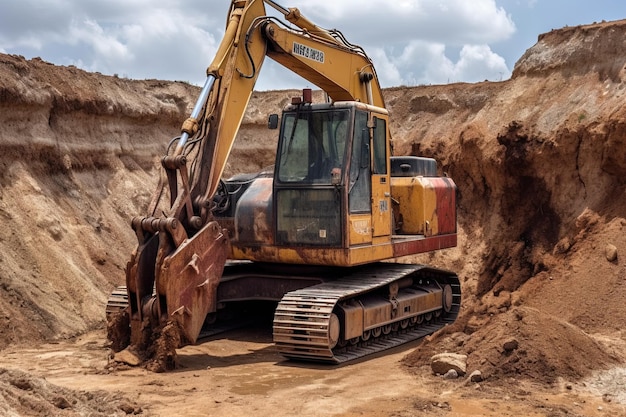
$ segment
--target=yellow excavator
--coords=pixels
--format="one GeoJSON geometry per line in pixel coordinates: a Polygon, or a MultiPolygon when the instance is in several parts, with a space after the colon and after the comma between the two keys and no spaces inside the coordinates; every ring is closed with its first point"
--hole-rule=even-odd
{"type": "Polygon", "coordinates": [[[191,116],[183,123],[181,136],[173,139],[162,161],[163,176],[145,217],[136,217],[131,222],[139,243],[126,267],[126,285],[114,290],[107,305],[108,336],[115,351],[129,348],[144,355],[157,355],[161,344],[170,345],[166,360],[172,360],[172,350],[197,341],[202,329],[217,321],[221,311],[236,303],[259,300],[274,302],[273,339],[279,352],[292,359],[340,363],[368,355],[424,336],[457,319],[461,301],[460,282],[455,273],[423,265],[399,263],[395,258],[456,246],[456,185],[448,176],[439,176],[435,159],[413,156],[392,156],[389,116],[373,64],[362,48],[349,43],[339,31],[319,28],[294,8],[287,9],[270,0],[232,0],[226,30],[191,116]],[[310,89],[292,99],[281,114],[268,115],[268,127],[279,131],[274,169],[222,179],[223,171],[266,55],[323,90],[324,102],[313,103],[310,89]],[[266,14],[266,4],[280,13],[289,23],[266,14]]]}

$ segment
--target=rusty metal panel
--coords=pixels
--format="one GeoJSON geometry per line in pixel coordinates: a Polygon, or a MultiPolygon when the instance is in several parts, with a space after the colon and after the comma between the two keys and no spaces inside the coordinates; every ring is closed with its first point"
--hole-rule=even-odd
{"type": "Polygon", "coordinates": [[[452,179],[444,177],[437,179],[436,184],[435,191],[437,195],[438,234],[456,233],[457,229],[456,202],[456,186],[452,179]]]}
{"type": "Polygon", "coordinates": [[[207,313],[216,311],[216,293],[226,260],[228,249],[228,239],[216,222],[209,223],[192,238],[186,241],[172,254],[165,258],[157,274],[157,291],[160,297],[166,297],[167,317],[174,320],[179,324],[184,336],[189,343],[195,343],[207,313]]]}
{"type": "Polygon", "coordinates": [[[235,215],[235,234],[233,242],[269,244],[273,244],[273,240],[272,189],[273,178],[257,178],[249,187],[240,198],[237,204],[235,215]]]}
{"type": "Polygon", "coordinates": [[[159,239],[158,235],[154,235],[145,242],[141,244],[131,258],[126,267],[126,284],[129,294],[129,301],[131,309],[131,319],[136,319],[140,321],[143,319],[141,312],[141,300],[146,297],[152,295],[154,282],[155,260],[157,254],[159,239]]]}
{"type": "Polygon", "coordinates": [[[421,236],[417,236],[404,239],[394,239],[393,244],[393,258],[397,257],[428,252],[448,248],[455,247],[457,244],[457,235],[455,233],[445,235],[429,237],[425,238],[421,236]]]}
{"type": "Polygon", "coordinates": [[[363,244],[372,242],[371,219],[371,214],[367,213],[368,214],[353,214],[349,216],[348,225],[349,223],[349,244],[350,246],[363,244]]]}
{"type": "Polygon", "coordinates": [[[425,236],[432,236],[456,232],[456,187],[452,179],[445,177],[393,177],[392,182],[392,196],[399,204],[398,211],[402,218],[400,234],[421,234],[425,236]]]}
{"type": "Polygon", "coordinates": [[[386,299],[375,295],[371,295],[362,298],[361,301],[364,311],[364,329],[366,330],[377,327],[388,322],[392,319],[392,304],[386,299]]]}
{"type": "Polygon", "coordinates": [[[397,318],[414,316],[414,315],[441,309],[442,305],[442,292],[440,288],[417,289],[413,288],[405,289],[397,296],[398,306],[397,318]]]}
{"type": "Polygon", "coordinates": [[[372,195],[371,199],[372,203],[371,205],[372,233],[373,237],[389,236],[392,232],[392,213],[389,174],[384,175],[372,175],[371,180],[371,191],[372,195]]]}
{"type": "Polygon", "coordinates": [[[351,339],[358,337],[363,333],[364,327],[364,315],[362,306],[354,301],[350,303],[339,306],[340,313],[340,318],[343,322],[342,326],[344,333],[343,337],[345,341],[351,339]]]}
{"type": "MultiPolygon", "coordinates": [[[[391,195],[393,199],[399,203],[398,211],[401,218],[401,224],[399,219],[395,219],[400,223],[400,228],[399,233],[404,234],[426,234],[426,213],[425,202],[427,199],[427,191],[424,183],[424,179],[420,177],[391,177],[391,195]]],[[[430,211],[435,211],[433,206],[430,211]]],[[[434,205],[434,194],[432,200],[434,205]]]]}
{"type": "Polygon", "coordinates": [[[437,310],[442,308],[442,292],[440,291],[429,293],[420,297],[416,299],[416,308],[420,311],[425,312],[437,310]]]}

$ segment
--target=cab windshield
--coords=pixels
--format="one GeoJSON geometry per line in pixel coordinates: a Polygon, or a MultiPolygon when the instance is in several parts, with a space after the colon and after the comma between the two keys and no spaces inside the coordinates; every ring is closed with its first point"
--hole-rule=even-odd
{"type": "Polygon", "coordinates": [[[284,114],[279,146],[278,177],[280,182],[292,183],[331,184],[332,177],[342,170],[345,163],[345,151],[349,130],[349,121],[350,111],[346,109],[319,110],[299,109],[298,111],[284,114]]]}

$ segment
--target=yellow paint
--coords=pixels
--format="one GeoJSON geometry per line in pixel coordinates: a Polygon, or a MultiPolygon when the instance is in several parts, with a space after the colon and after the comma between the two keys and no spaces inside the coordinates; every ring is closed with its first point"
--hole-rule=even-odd
{"type": "Polygon", "coordinates": [[[349,222],[349,246],[359,245],[371,242],[372,241],[371,232],[371,218],[370,214],[358,214],[349,216],[348,224],[349,222]]]}
{"type": "Polygon", "coordinates": [[[392,177],[391,190],[392,198],[399,202],[399,211],[402,216],[402,227],[400,232],[403,234],[421,234],[427,236],[438,235],[437,198],[435,190],[429,178],[421,177],[392,177]]]}
{"type": "Polygon", "coordinates": [[[381,236],[389,236],[391,233],[391,214],[392,210],[390,196],[389,177],[384,175],[372,175],[372,234],[374,237],[381,236]]]}
{"type": "Polygon", "coordinates": [[[294,248],[271,246],[256,246],[258,247],[232,245],[231,259],[243,259],[256,261],[298,264],[324,265],[341,266],[351,266],[363,264],[386,259],[393,257],[393,248],[388,238],[384,243],[372,245],[371,244],[348,249],[338,248],[294,248]]]}

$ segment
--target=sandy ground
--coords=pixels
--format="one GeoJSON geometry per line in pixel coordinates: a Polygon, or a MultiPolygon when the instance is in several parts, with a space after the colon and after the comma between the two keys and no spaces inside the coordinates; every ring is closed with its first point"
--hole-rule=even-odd
{"type": "MultiPolygon", "coordinates": [[[[586,382],[559,381],[549,388],[523,379],[475,383],[462,379],[446,380],[431,373],[429,365],[425,364],[409,372],[403,362],[404,357],[419,346],[419,341],[394,349],[370,359],[338,367],[296,363],[284,360],[273,348],[269,326],[258,326],[230,331],[218,338],[179,350],[181,368],[171,373],[153,373],[140,368],[121,368],[109,359],[110,352],[103,343],[103,331],[90,332],[74,340],[26,348],[3,350],[0,368],[26,371],[30,379],[44,378],[47,384],[68,389],[64,397],[70,403],[86,391],[94,391],[102,404],[117,404],[117,415],[134,414],[150,416],[251,416],[415,416],[613,416],[626,415],[626,405],[618,403],[615,397],[606,395],[608,386],[597,392],[603,374],[586,382]]],[[[33,408],[30,415],[46,415],[48,408],[42,413],[33,408]]],[[[68,406],[63,412],[80,414],[68,406]]],[[[95,413],[100,405],[95,405],[90,412],[95,413]]]]}

